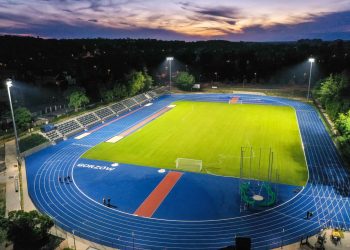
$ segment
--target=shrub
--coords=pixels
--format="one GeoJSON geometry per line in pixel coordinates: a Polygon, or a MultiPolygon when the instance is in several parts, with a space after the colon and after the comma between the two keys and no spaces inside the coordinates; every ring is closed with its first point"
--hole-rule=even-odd
{"type": "Polygon", "coordinates": [[[33,134],[29,136],[22,139],[20,139],[19,144],[20,151],[23,152],[32,148],[48,141],[45,137],[40,134],[33,134]]]}

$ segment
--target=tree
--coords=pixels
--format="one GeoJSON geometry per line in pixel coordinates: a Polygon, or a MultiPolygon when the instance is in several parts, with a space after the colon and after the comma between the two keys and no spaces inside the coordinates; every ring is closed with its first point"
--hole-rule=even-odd
{"type": "Polygon", "coordinates": [[[101,96],[104,101],[108,103],[108,102],[112,102],[114,99],[114,91],[112,90],[102,90],[101,92],[101,96]]]}
{"type": "Polygon", "coordinates": [[[331,74],[330,76],[322,80],[318,86],[314,91],[314,95],[320,102],[332,119],[336,119],[339,113],[347,111],[350,106],[349,98],[350,86],[350,82],[345,74],[334,74],[336,75],[331,74]]]}
{"type": "Polygon", "coordinates": [[[341,113],[336,121],[336,124],[337,128],[341,134],[337,139],[341,147],[343,154],[346,158],[350,160],[350,110],[346,113],[341,113]]]}
{"type": "Polygon", "coordinates": [[[39,212],[35,211],[26,212],[21,210],[17,211],[13,211],[9,212],[8,217],[8,239],[14,243],[14,249],[25,249],[30,250],[39,249],[44,246],[49,242],[49,233],[50,228],[54,225],[53,221],[48,216],[39,214],[39,212]]]}
{"type": "Polygon", "coordinates": [[[341,134],[345,136],[350,140],[350,110],[346,113],[341,113],[336,121],[336,125],[338,129],[341,133],[341,134]]]}
{"type": "Polygon", "coordinates": [[[113,88],[113,93],[115,97],[119,100],[124,98],[128,96],[128,92],[126,86],[124,85],[115,85],[113,88]]]}
{"type": "Polygon", "coordinates": [[[88,104],[89,103],[89,99],[83,91],[79,90],[71,93],[69,97],[69,107],[74,107],[75,111],[79,111],[77,110],[84,105],[88,104]]]}
{"type": "Polygon", "coordinates": [[[17,126],[21,129],[26,129],[30,123],[32,119],[32,115],[30,111],[26,108],[22,107],[15,109],[15,121],[17,126]]]}
{"type": "Polygon", "coordinates": [[[8,226],[8,222],[6,218],[1,215],[0,218],[0,243],[1,245],[4,241],[5,242],[7,236],[8,226]]]}
{"type": "Polygon", "coordinates": [[[194,82],[195,84],[195,79],[193,75],[192,75],[187,72],[179,72],[179,73],[175,79],[175,83],[180,89],[187,90],[191,90],[191,87],[192,89],[194,82]]]}
{"type": "Polygon", "coordinates": [[[127,75],[128,90],[129,96],[133,96],[143,89],[145,86],[145,77],[142,72],[138,71],[132,71],[131,73],[127,75]]]}
{"type": "Polygon", "coordinates": [[[148,74],[146,70],[145,70],[143,74],[145,79],[144,84],[144,90],[148,90],[152,87],[153,83],[153,81],[152,77],[148,74]]]}

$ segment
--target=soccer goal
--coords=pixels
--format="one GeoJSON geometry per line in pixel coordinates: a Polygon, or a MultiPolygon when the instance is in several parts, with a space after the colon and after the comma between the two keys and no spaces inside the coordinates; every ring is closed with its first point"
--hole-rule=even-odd
{"type": "Polygon", "coordinates": [[[184,171],[197,172],[201,172],[202,168],[202,160],[191,159],[185,158],[177,158],[176,161],[176,169],[182,170],[184,171]]]}

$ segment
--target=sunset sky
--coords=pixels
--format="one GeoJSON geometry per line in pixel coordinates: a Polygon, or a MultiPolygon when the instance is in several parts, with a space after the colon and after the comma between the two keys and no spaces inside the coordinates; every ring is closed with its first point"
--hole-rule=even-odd
{"type": "Polygon", "coordinates": [[[222,39],[236,41],[287,41],[305,38],[320,38],[325,40],[344,39],[350,39],[350,0],[227,0],[206,0],[200,1],[160,0],[22,0],[0,0],[0,34],[10,34],[38,36],[48,38],[92,38],[96,37],[115,38],[154,38],[168,40],[172,39],[192,41],[197,40],[222,39]]]}

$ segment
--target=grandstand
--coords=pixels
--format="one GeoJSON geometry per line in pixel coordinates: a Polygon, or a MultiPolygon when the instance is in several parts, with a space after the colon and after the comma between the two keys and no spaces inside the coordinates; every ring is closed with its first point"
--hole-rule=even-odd
{"type": "Polygon", "coordinates": [[[148,101],[148,99],[146,95],[142,94],[135,96],[134,98],[139,104],[143,104],[148,101]]]}
{"type": "Polygon", "coordinates": [[[123,112],[127,110],[127,107],[121,102],[114,104],[109,107],[118,115],[123,112]]]}
{"type": "Polygon", "coordinates": [[[162,87],[155,90],[140,94],[136,96],[126,99],[103,108],[99,108],[93,111],[65,121],[58,124],[56,124],[57,130],[53,130],[44,134],[53,142],[63,139],[63,137],[67,137],[93,126],[102,121],[112,118],[121,114],[138,106],[140,106],[166,93],[166,88],[162,87]]]}
{"type": "Polygon", "coordinates": [[[131,109],[136,106],[140,104],[136,101],[135,100],[134,98],[128,98],[130,99],[126,99],[121,102],[130,109],[131,109]]]}
{"type": "Polygon", "coordinates": [[[65,136],[69,136],[75,133],[82,131],[84,128],[74,119],[67,121],[61,123],[57,125],[57,129],[61,134],[65,136]]]}
{"type": "Polygon", "coordinates": [[[95,110],[95,114],[101,119],[104,120],[109,118],[113,116],[114,116],[114,112],[109,107],[105,107],[105,108],[100,109],[96,111],[95,110]]]}
{"type": "Polygon", "coordinates": [[[97,117],[95,113],[87,113],[89,114],[85,114],[77,118],[77,120],[80,124],[86,128],[90,126],[92,126],[98,123],[100,119],[97,117]]]}
{"type": "Polygon", "coordinates": [[[58,140],[63,138],[62,134],[57,130],[52,130],[46,133],[45,134],[50,141],[54,142],[58,140]]]}

